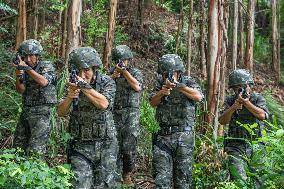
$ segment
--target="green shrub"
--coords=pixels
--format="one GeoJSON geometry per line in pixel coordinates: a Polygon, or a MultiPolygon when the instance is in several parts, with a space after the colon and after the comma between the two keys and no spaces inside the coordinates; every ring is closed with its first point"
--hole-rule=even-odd
{"type": "Polygon", "coordinates": [[[10,149],[8,150],[3,150],[0,154],[0,187],[3,188],[50,188],[54,188],[58,189],[69,188],[71,185],[70,180],[74,175],[70,170],[69,164],[59,165],[51,168],[36,155],[26,158],[23,151],[19,149],[10,149]]]}

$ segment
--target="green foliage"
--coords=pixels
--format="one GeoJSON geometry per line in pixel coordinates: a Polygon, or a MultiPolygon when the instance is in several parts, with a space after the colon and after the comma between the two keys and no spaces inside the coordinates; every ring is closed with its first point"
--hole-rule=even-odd
{"type": "MultiPolygon", "coordinates": [[[[105,5],[109,4],[107,0],[100,0],[95,3],[94,7],[90,10],[85,11],[83,16],[82,19],[82,25],[83,25],[82,29],[85,37],[84,42],[87,46],[91,46],[95,47],[98,51],[102,52],[103,50],[105,40],[105,36],[108,29],[108,10],[105,5]]],[[[118,44],[120,44],[128,39],[128,35],[124,32],[122,26],[118,25],[115,26],[114,42],[114,46],[118,44]]]]}
{"type": "Polygon", "coordinates": [[[266,91],[264,95],[264,96],[266,100],[267,106],[270,112],[271,116],[275,120],[277,120],[275,124],[280,125],[283,127],[284,127],[284,107],[279,104],[273,97],[269,91],[266,91]]]}
{"type": "Polygon", "coordinates": [[[51,168],[43,161],[36,155],[26,158],[23,151],[19,149],[10,149],[8,150],[3,150],[0,154],[0,187],[3,188],[54,188],[59,189],[68,188],[73,185],[71,185],[70,180],[74,175],[70,170],[69,164],[59,165],[51,168]]]}
{"type": "Polygon", "coordinates": [[[152,147],[151,149],[152,143],[152,134],[158,131],[159,127],[157,122],[155,118],[155,110],[150,104],[148,99],[148,95],[145,91],[142,95],[140,105],[140,118],[141,130],[138,147],[138,154],[142,156],[146,156],[151,157],[152,155],[152,147]]]}
{"type": "Polygon", "coordinates": [[[256,31],[255,30],[254,48],[254,58],[257,63],[260,63],[271,64],[271,54],[272,50],[271,49],[272,47],[270,43],[270,36],[265,36],[260,34],[256,31]]]}
{"type": "Polygon", "coordinates": [[[0,11],[2,11],[9,14],[18,14],[18,12],[14,9],[12,8],[8,5],[4,3],[0,2],[0,11]]]}
{"type": "Polygon", "coordinates": [[[15,129],[17,121],[21,111],[21,97],[15,90],[15,79],[14,74],[15,70],[12,64],[11,60],[14,55],[13,53],[9,51],[7,47],[8,45],[1,43],[0,46],[0,54],[1,62],[3,66],[0,67],[0,81],[1,79],[0,85],[1,91],[0,89],[0,94],[2,98],[2,101],[0,101],[0,138],[1,140],[6,131],[7,132],[11,132],[15,129]]]}

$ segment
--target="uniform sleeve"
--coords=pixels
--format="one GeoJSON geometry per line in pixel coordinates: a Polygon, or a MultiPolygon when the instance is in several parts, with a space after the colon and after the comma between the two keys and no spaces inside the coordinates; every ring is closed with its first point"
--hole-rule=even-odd
{"type": "Polygon", "coordinates": [[[151,100],[152,97],[157,94],[157,92],[161,90],[162,86],[162,80],[161,76],[158,76],[156,81],[155,84],[154,88],[150,94],[149,96],[149,100],[151,100]]]}
{"type": "Polygon", "coordinates": [[[135,69],[132,75],[138,82],[140,87],[143,88],[143,76],[140,70],[136,69],[135,69]]]}
{"type": "Polygon", "coordinates": [[[106,97],[109,103],[108,109],[112,108],[114,101],[116,89],[116,86],[115,81],[108,77],[109,78],[106,78],[104,82],[105,82],[103,86],[102,91],[100,93],[106,97]]]}
{"type": "Polygon", "coordinates": [[[202,96],[202,99],[204,99],[204,97],[203,93],[199,84],[197,84],[197,83],[193,78],[189,77],[187,77],[187,80],[186,85],[191,88],[198,90],[202,96]]]}
{"type": "Polygon", "coordinates": [[[234,100],[232,96],[227,96],[224,102],[224,105],[220,112],[220,116],[232,106],[234,102],[234,100]]]}
{"type": "Polygon", "coordinates": [[[56,83],[56,72],[54,67],[51,62],[46,62],[48,63],[44,63],[44,66],[41,73],[48,81],[48,85],[53,84],[55,85],[56,83]]]}
{"type": "Polygon", "coordinates": [[[265,112],[265,119],[268,119],[269,117],[269,113],[266,103],[265,98],[261,95],[258,94],[257,97],[256,103],[255,105],[260,108],[264,110],[265,112]]]}

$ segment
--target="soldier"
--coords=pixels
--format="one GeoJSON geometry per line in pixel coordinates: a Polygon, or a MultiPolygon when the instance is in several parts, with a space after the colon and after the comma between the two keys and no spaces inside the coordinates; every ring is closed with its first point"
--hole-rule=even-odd
{"type": "MultiPolygon", "coordinates": [[[[254,83],[252,78],[249,72],[243,69],[237,69],[230,73],[228,87],[233,89],[235,94],[227,97],[225,102],[225,106],[224,110],[219,119],[220,124],[224,125],[229,123],[228,138],[225,138],[225,142],[224,147],[229,156],[230,172],[233,180],[240,178],[246,181],[247,177],[246,171],[249,167],[248,160],[253,156],[252,149],[251,140],[261,136],[261,132],[262,128],[261,120],[264,120],[268,118],[268,111],[265,100],[261,95],[252,91],[251,87],[254,83]],[[254,133],[251,133],[239,124],[247,124],[251,125],[257,123],[257,127],[254,129],[254,133]]],[[[261,183],[257,183],[258,186],[261,183]]]]}
{"type": "Polygon", "coordinates": [[[118,147],[116,135],[116,131],[111,110],[112,109],[115,92],[115,82],[109,77],[98,72],[98,69],[102,67],[102,63],[95,49],[88,47],[81,47],[73,50],[69,56],[69,64],[77,70],[78,74],[75,83],[68,82],[68,90],[67,94],[58,105],[58,115],[63,116],[70,112],[70,118],[69,127],[72,138],[69,145],[69,149],[67,153],[68,159],[75,174],[76,180],[73,184],[74,188],[82,188],[87,189],[94,188],[98,189],[115,188],[117,187],[118,176],[116,163],[117,159],[118,147]]]}
{"type": "Polygon", "coordinates": [[[51,128],[50,120],[51,114],[51,110],[54,104],[57,103],[56,82],[56,75],[55,70],[51,62],[41,60],[41,56],[43,52],[43,48],[39,42],[33,39],[29,39],[22,42],[18,50],[18,54],[14,63],[17,69],[16,72],[16,88],[17,92],[22,94],[22,100],[23,108],[14,136],[14,146],[23,148],[26,152],[32,150],[38,152],[45,153],[51,128]]]}
{"type": "Polygon", "coordinates": [[[156,118],[161,129],[154,135],[153,144],[153,168],[156,187],[157,188],[169,189],[174,188],[178,189],[183,188],[193,188],[192,173],[194,138],[194,134],[193,130],[195,119],[195,106],[196,102],[201,101],[203,96],[199,86],[190,76],[184,76],[183,74],[185,70],[181,58],[175,54],[166,54],[159,59],[158,64],[158,73],[159,75],[156,87],[150,97],[150,102],[151,106],[156,107],[156,118]]]}
{"type": "Polygon", "coordinates": [[[139,131],[139,111],[140,97],[142,89],[142,73],[137,69],[133,67],[132,61],[133,55],[129,47],[125,45],[119,45],[114,48],[112,52],[112,57],[116,64],[116,66],[113,70],[111,77],[115,80],[117,88],[116,89],[116,94],[114,104],[114,118],[116,126],[118,133],[119,148],[118,162],[120,169],[122,164],[122,169],[123,183],[129,186],[133,186],[134,184],[131,178],[133,169],[134,169],[136,158],[137,138],[139,131]]]}

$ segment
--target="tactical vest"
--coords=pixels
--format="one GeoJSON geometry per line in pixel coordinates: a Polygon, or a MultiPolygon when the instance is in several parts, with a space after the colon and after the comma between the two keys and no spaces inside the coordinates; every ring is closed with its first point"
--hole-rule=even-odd
{"type": "MultiPolygon", "coordinates": [[[[137,92],[133,89],[131,87],[128,83],[126,79],[127,78],[121,77],[115,79],[116,85],[116,91],[114,105],[114,110],[118,110],[129,107],[134,108],[139,108],[141,92],[137,92]]],[[[140,71],[134,68],[129,68],[129,73],[138,80],[139,79],[135,77],[137,72],[139,72],[140,71]]]]}
{"type": "MultiPolygon", "coordinates": [[[[70,121],[69,126],[71,135],[75,140],[84,141],[88,141],[99,140],[103,139],[112,138],[116,136],[116,132],[114,124],[112,112],[111,113],[112,104],[105,110],[100,109],[93,105],[82,92],[79,97],[79,100],[77,109],[72,111],[70,115],[70,121]]],[[[96,80],[95,84],[90,84],[94,89],[100,93],[102,93],[104,86],[112,80],[107,76],[101,75],[102,74],[97,74],[96,80]]]]}
{"type": "Polygon", "coordinates": [[[48,85],[44,87],[42,87],[26,73],[24,76],[25,90],[22,96],[24,106],[35,106],[47,104],[53,104],[57,103],[56,82],[56,75],[55,70],[51,62],[45,61],[40,61],[37,65],[34,71],[40,74],[48,77],[51,78],[48,85]],[[52,74],[50,75],[45,75],[47,74],[52,74]]]}
{"type": "MultiPolygon", "coordinates": [[[[195,102],[192,100],[188,98],[183,94],[175,89],[173,90],[172,90],[170,95],[169,95],[165,101],[164,97],[161,102],[157,107],[156,112],[156,119],[161,127],[180,126],[186,127],[187,126],[193,127],[193,125],[195,121],[195,102]]],[[[162,81],[160,81],[162,87],[162,81]]]]}
{"type": "MultiPolygon", "coordinates": [[[[228,136],[234,138],[242,138],[247,139],[249,140],[254,139],[257,137],[261,137],[261,132],[263,128],[263,122],[257,119],[248,109],[243,106],[242,109],[236,111],[232,116],[232,118],[229,125],[228,136]],[[252,129],[253,132],[251,133],[245,128],[238,123],[252,125],[256,123],[258,126],[252,129]]],[[[257,102],[257,98],[254,92],[251,96],[250,100],[255,106],[257,102]]],[[[230,107],[234,102],[236,98],[232,96],[229,103],[230,107]]]]}

